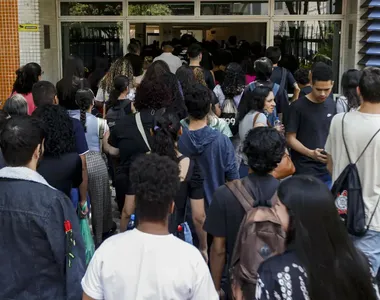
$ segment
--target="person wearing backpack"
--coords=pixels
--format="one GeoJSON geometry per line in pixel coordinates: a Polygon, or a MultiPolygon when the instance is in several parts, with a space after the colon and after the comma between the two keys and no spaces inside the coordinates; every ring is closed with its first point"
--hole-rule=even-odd
{"type": "Polygon", "coordinates": [[[347,229],[353,236],[354,244],[367,255],[372,267],[374,274],[378,273],[380,266],[380,210],[379,206],[380,192],[380,172],[378,167],[380,162],[380,95],[379,91],[380,81],[380,68],[365,68],[360,79],[358,92],[361,96],[362,102],[359,110],[337,115],[333,118],[325,147],[327,154],[328,168],[331,173],[334,184],[333,191],[339,211],[344,218],[347,229]]]}
{"type": "Polygon", "coordinates": [[[116,122],[126,115],[131,114],[134,110],[133,106],[132,101],[127,98],[129,91],[129,78],[123,75],[115,76],[113,83],[115,88],[110,92],[109,100],[107,104],[107,109],[106,118],[110,131],[115,126],[116,122]]]}
{"type": "Polygon", "coordinates": [[[288,299],[337,300],[377,300],[377,288],[372,281],[368,262],[363,254],[355,248],[353,243],[346,231],[337,214],[332,195],[323,182],[312,176],[301,175],[293,177],[281,183],[278,189],[279,204],[278,208],[285,207],[287,216],[282,219],[282,224],[287,232],[287,244],[285,253],[270,258],[264,261],[259,268],[256,292],[256,296],[243,298],[260,300],[275,299],[284,300],[288,299]]]}
{"type": "MultiPolygon", "coordinates": [[[[263,258],[282,251],[285,240],[277,238],[284,235],[278,221],[271,208],[271,201],[279,185],[279,180],[270,175],[281,160],[285,152],[285,137],[274,128],[264,127],[258,127],[253,129],[248,133],[244,142],[243,151],[247,158],[250,169],[250,175],[240,180],[236,180],[220,187],[215,191],[211,204],[207,212],[204,228],[207,233],[213,236],[213,240],[210,253],[210,267],[215,286],[219,294],[227,293],[228,299],[232,298],[229,280],[222,286],[221,282],[224,268],[233,269],[238,273],[231,272],[235,279],[240,279],[241,272],[237,272],[243,265],[238,265],[236,260],[242,251],[261,254],[250,259],[245,267],[250,270],[252,283],[251,288],[255,286],[255,276],[257,269],[263,258]],[[268,223],[271,229],[276,230],[282,235],[276,236],[272,235],[269,239],[270,245],[265,246],[260,238],[256,239],[257,243],[251,246],[242,248],[242,239],[238,240],[239,228],[246,228],[245,217],[253,207],[262,208],[278,223],[268,223]],[[236,190],[245,193],[236,196],[236,190]],[[234,249],[242,250],[235,253],[234,249]],[[255,248],[259,251],[251,251],[255,248]]],[[[257,232],[258,227],[252,228],[252,232],[257,232]]],[[[268,214],[263,216],[268,218],[268,214]]]]}
{"type": "Polygon", "coordinates": [[[272,61],[273,65],[273,71],[271,77],[271,81],[280,85],[280,89],[282,89],[288,92],[289,88],[293,88],[293,96],[291,101],[298,99],[300,91],[298,84],[290,71],[283,67],[278,66],[281,59],[281,48],[272,46],[267,48],[266,52],[266,56],[272,61]]]}

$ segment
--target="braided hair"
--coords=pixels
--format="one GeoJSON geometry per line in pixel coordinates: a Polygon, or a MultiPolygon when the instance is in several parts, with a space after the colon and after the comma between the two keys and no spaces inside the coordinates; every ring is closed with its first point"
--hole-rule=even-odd
{"type": "Polygon", "coordinates": [[[81,89],[77,91],[75,98],[76,103],[80,109],[80,121],[83,127],[85,132],[87,132],[86,121],[86,113],[87,111],[93,103],[95,97],[91,89],[81,89]]]}
{"type": "Polygon", "coordinates": [[[154,127],[153,131],[154,141],[152,149],[152,152],[160,155],[161,156],[167,156],[171,159],[177,163],[179,162],[177,155],[176,148],[176,143],[179,137],[179,131],[181,127],[180,120],[175,112],[170,111],[163,108],[156,112],[154,122],[154,127]]]}

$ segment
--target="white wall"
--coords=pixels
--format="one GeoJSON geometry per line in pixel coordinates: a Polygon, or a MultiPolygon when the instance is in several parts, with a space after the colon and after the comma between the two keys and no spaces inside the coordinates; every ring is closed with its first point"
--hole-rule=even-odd
{"type": "Polygon", "coordinates": [[[44,71],[43,79],[53,82],[54,84],[61,78],[58,78],[58,49],[57,26],[56,1],[48,0],[39,0],[40,8],[39,6],[40,18],[40,38],[41,66],[44,71]],[[50,25],[50,49],[44,49],[44,25],[50,25]]]}

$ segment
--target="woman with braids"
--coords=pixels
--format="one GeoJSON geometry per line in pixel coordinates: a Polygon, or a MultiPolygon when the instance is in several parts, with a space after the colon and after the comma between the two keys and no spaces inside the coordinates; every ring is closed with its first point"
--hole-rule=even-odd
{"type": "MultiPolygon", "coordinates": [[[[179,165],[180,173],[180,182],[181,180],[180,190],[175,200],[175,210],[170,227],[170,232],[174,233],[177,229],[178,225],[185,221],[186,206],[191,205],[192,219],[194,224],[198,239],[194,239],[194,243],[200,250],[203,256],[207,259],[207,238],[206,234],[202,228],[205,219],[205,215],[203,193],[203,179],[201,171],[196,161],[184,156],[179,152],[177,143],[179,138],[182,133],[181,123],[176,113],[165,109],[161,109],[156,114],[154,120],[154,126],[152,132],[153,138],[152,153],[156,153],[162,156],[167,156],[179,165]],[[190,202],[186,201],[190,198],[190,202]]],[[[126,230],[127,226],[128,216],[134,213],[135,207],[134,198],[126,201],[122,212],[121,223],[121,231],[126,230]]]]}
{"type": "MultiPolygon", "coordinates": [[[[46,136],[44,144],[44,155],[39,165],[37,170],[48,182],[52,186],[66,194],[70,198],[72,188],[77,188],[82,182],[82,162],[76,150],[74,133],[71,119],[65,109],[58,105],[49,104],[40,106],[33,112],[33,117],[38,118],[42,123],[46,136]]],[[[87,202],[85,201],[81,203],[82,206],[87,202]]]]}
{"type": "Polygon", "coordinates": [[[150,132],[154,125],[154,116],[159,109],[169,107],[172,102],[171,97],[171,93],[168,89],[163,79],[147,80],[144,79],[137,89],[134,104],[137,114],[130,114],[123,117],[112,127],[109,140],[110,145],[118,149],[120,153],[120,165],[115,171],[115,179],[116,199],[120,212],[122,211],[126,197],[134,199],[134,193],[129,176],[129,169],[131,164],[136,157],[147,152],[151,151],[152,139],[150,132]],[[138,123],[141,125],[139,130],[138,123]]]}
{"type": "Polygon", "coordinates": [[[133,69],[131,64],[129,60],[123,57],[117,59],[111,66],[107,74],[101,79],[95,100],[100,104],[103,105],[104,102],[108,102],[111,91],[114,89],[114,81],[116,76],[123,75],[127,77],[129,81],[129,88],[131,89],[133,86],[133,69]]]}
{"type": "Polygon", "coordinates": [[[109,153],[113,154],[113,149],[108,145],[109,129],[105,120],[98,118],[91,114],[94,103],[94,95],[90,89],[78,90],[76,96],[76,102],[80,109],[73,112],[73,117],[80,120],[84,128],[89,151],[86,155],[87,160],[88,178],[88,189],[91,202],[92,220],[92,226],[94,233],[94,237],[96,248],[100,245],[104,239],[114,232],[116,227],[112,219],[111,192],[109,182],[108,172],[106,163],[102,155],[102,150],[109,153]]]}
{"type": "Polygon", "coordinates": [[[33,99],[32,92],[32,88],[34,84],[40,81],[42,74],[42,70],[40,65],[36,63],[29,63],[16,71],[16,79],[13,86],[12,95],[16,94],[20,94],[24,97],[27,102],[28,110],[28,114],[31,115],[36,108],[33,99]]]}

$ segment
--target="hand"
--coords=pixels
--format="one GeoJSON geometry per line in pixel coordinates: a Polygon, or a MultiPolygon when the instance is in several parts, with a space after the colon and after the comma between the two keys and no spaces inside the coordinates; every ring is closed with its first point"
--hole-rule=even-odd
{"type": "Polygon", "coordinates": [[[80,217],[82,218],[86,218],[87,215],[89,211],[87,204],[87,200],[84,202],[80,202],[80,209],[81,209],[80,213],[80,217]],[[84,210],[83,208],[84,206],[84,210]]]}
{"type": "Polygon", "coordinates": [[[278,126],[273,127],[281,133],[284,133],[285,129],[284,125],[282,124],[279,126],[278,126]]]}
{"type": "Polygon", "coordinates": [[[316,148],[318,149],[312,150],[311,157],[312,158],[317,161],[321,162],[325,164],[327,163],[327,155],[323,154],[324,149],[316,148]]]}
{"type": "Polygon", "coordinates": [[[224,300],[225,298],[225,293],[223,289],[219,289],[218,291],[218,295],[220,300],[224,300]]]}
{"type": "Polygon", "coordinates": [[[207,265],[208,263],[208,255],[207,248],[205,249],[199,249],[200,252],[206,263],[207,265]]]}

